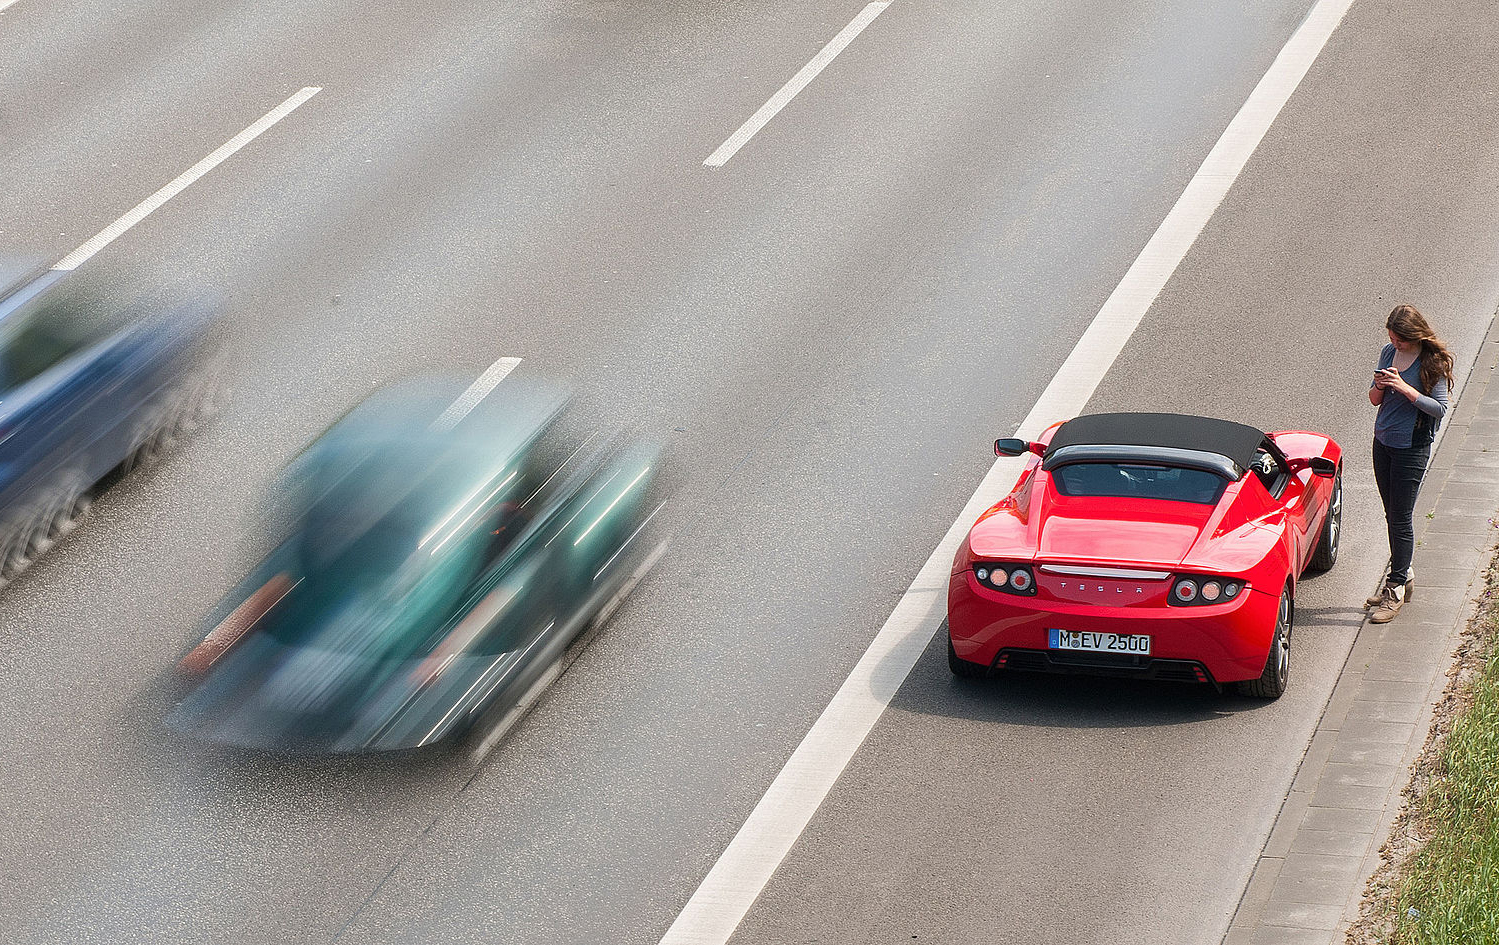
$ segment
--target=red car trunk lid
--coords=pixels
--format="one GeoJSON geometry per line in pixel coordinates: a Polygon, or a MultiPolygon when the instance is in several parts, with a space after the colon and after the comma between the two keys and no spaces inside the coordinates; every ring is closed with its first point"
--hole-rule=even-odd
{"type": "Polygon", "coordinates": [[[1050,496],[1039,522],[1036,562],[1155,566],[1169,571],[1181,563],[1214,517],[1215,506],[1185,502],[1143,499],[1050,496]]]}

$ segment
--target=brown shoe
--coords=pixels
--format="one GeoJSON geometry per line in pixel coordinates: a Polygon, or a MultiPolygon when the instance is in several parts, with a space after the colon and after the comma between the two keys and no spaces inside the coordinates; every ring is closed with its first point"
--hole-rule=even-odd
{"type": "MultiPolygon", "coordinates": [[[[1370,597],[1366,598],[1365,605],[1366,608],[1374,608],[1379,606],[1384,599],[1384,585],[1380,590],[1370,597]]],[[[1413,597],[1413,579],[1409,579],[1404,586],[1404,594],[1402,600],[1407,601],[1413,597]]]]}
{"type": "Polygon", "coordinates": [[[1382,592],[1381,599],[1378,606],[1372,611],[1369,618],[1370,622],[1382,624],[1391,621],[1398,613],[1404,602],[1405,587],[1398,585],[1394,586],[1386,585],[1382,592]]]}

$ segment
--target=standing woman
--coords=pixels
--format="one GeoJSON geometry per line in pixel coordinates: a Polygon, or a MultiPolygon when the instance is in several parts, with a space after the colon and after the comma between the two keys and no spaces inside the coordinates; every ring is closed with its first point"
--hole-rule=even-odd
{"type": "Polygon", "coordinates": [[[1417,495],[1426,471],[1435,432],[1447,409],[1453,381],[1453,357],[1415,307],[1404,304],[1396,306],[1385,321],[1390,342],[1382,351],[1369,393],[1369,402],[1379,408],[1374,425],[1373,458],[1374,471],[1387,522],[1390,551],[1390,567],[1387,580],[1380,592],[1365,602],[1374,609],[1369,619],[1376,624],[1390,621],[1412,594],[1411,564],[1414,548],[1413,513],[1417,495]]]}

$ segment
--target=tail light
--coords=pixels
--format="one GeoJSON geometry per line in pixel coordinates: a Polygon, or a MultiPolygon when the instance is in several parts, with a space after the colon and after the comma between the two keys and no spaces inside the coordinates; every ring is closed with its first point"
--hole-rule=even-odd
{"type": "Polygon", "coordinates": [[[1248,587],[1242,580],[1209,576],[1179,575],[1173,581],[1168,601],[1173,606],[1200,606],[1217,604],[1233,600],[1248,587]]]}
{"type": "Polygon", "coordinates": [[[212,630],[203,641],[178,662],[178,670],[191,675],[200,676],[205,674],[220,658],[237,644],[295,585],[286,573],[278,573],[253,593],[212,630]]]}
{"type": "Polygon", "coordinates": [[[1023,596],[1032,596],[1036,593],[1034,577],[1030,565],[1024,564],[996,563],[977,563],[972,570],[979,583],[990,589],[1023,596]]]}

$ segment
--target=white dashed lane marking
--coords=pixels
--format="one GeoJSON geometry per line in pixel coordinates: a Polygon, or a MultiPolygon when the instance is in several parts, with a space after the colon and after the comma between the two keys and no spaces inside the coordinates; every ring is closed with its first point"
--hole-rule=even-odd
{"type": "Polygon", "coordinates": [[[889,6],[890,2],[871,2],[810,61],[800,70],[717,149],[704,162],[704,166],[721,167],[803,89],[877,17],[889,6]]]}
{"type": "Polygon", "coordinates": [[[305,87],[129,211],[57,263],[51,268],[61,271],[74,270],[157,209],[205,175],[268,129],[280,121],[322,89],[315,87],[305,87]]]}

